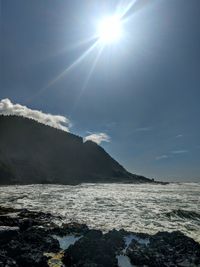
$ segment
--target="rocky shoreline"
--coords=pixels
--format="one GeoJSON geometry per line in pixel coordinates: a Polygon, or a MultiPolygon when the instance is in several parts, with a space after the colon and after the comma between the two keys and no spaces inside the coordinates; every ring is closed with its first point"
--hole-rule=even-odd
{"type": "Polygon", "coordinates": [[[53,215],[40,212],[35,212],[24,209],[16,209],[0,207],[0,267],[92,267],[133,267],[138,266],[167,267],[178,266],[182,267],[191,266],[200,266],[200,244],[178,231],[170,233],[166,232],[160,232],[154,235],[139,233],[128,232],[124,230],[113,230],[103,234],[100,230],[89,229],[87,225],[74,223],[66,224],[62,224],[62,218],[53,216],[53,215]],[[54,221],[60,221],[60,227],[54,221]]]}

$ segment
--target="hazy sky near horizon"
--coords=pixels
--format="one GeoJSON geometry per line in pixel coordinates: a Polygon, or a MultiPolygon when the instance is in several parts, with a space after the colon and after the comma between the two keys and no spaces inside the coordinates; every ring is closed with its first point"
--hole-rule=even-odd
{"type": "Polygon", "coordinates": [[[115,158],[130,171],[136,173],[165,180],[188,181],[200,181],[200,103],[200,0],[138,0],[128,12],[121,39],[117,42],[105,47],[102,51],[97,47],[84,54],[96,41],[93,37],[96,33],[97,23],[102,17],[113,14],[118,10],[128,5],[132,1],[126,0],[75,0],[71,1],[63,0],[0,0],[0,22],[1,26],[0,41],[0,99],[8,98],[14,103],[18,103],[32,109],[67,117],[71,123],[71,132],[83,136],[99,133],[104,133],[110,137],[109,142],[102,143],[103,147],[115,158]]]}

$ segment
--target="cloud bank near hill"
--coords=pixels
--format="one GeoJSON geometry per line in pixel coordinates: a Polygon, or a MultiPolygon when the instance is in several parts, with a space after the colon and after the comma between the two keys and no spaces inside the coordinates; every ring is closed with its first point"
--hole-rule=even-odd
{"type": "Polygon", "coordinates": [[[84,143],[85,142],[88,141],[92,141],[98,144],[101,144],[101,142],[110,142],[110,136],[109,136],[105,133],[93,133],[83,138],[84,143]]]}
{"type": "MultiPolygon", "coordinates": [[[[59,115],[54,115],[37,110],[35,110],[31,109],[26,106],[19,104],[14,104],[10,99],[6,98],[7,99],[2,99],[0,102],[0,115],[14,115],[21,116],[32,119],[39,122],[40,123],[53,127],[64,131],[69,132],[71,126],[71,122],[70,121],[67,117],[59,115]]],[[[102,133],[91,133],[87,136],[83,138],[84,143],[85,142],[90,140],[98,144],[99,145],[103,142],[110,142],[110,137],[105,133],[100,132],[102,133]]]]}
{"type": "Polygon", "coordinates": [[[2,99],[0,102],[0,114],[7,115],[14,115],[21,116],[35,120],[46,125],[68,132],[71,125],[70,120],[67,118],[63,116],[57,115],[48,114],[38,110],[33,110],[25,106],[18,104],[16,104],[12,103],[10,99],[6,98],[7,99],[2,99]]]}

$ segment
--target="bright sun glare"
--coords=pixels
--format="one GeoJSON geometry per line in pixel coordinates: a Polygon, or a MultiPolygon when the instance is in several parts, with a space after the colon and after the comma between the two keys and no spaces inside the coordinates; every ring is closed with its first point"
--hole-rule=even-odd
{"type": "Polygon", "coordinates": [[[119,40],[122,35],[122,23],[118,17],[116,16],[110,16],[112,17],[107,17],[105,18],[99,23],[98,32],[99,39],[102,43],[107,44],[115,42],[119,40]]]}

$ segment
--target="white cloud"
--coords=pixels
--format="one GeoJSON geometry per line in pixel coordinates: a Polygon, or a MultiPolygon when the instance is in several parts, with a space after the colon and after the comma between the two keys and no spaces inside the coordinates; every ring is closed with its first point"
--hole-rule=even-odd
{"type": "Polygon", "coordinates": [[[188,150],[174,150],[176,151],[171,151],[172,154],[181,154],[188,153],[188,150]]]}
{"type": "MultiPolygon", "coordinates": [[[[32,119],[39,122],[64,131],[69,132],[69,128],[71,127],[71,123],[69,119],[66,117],[58,115],[54,115],[46,113],[44,113],[41,111],[37,110],[33,110],[25,106],[19,104],[15,104],[10,101],[10,99],[6,98],[7,99],[2,99],[0,102],[0,114],[7,115],[14,115],[21,116],[32,119]]],[[[87,136],[83,138],[84,143],[85,142],[90,140],[98,144],[101,144],[101,142],[110,142],[110,137],[105,133],[96,133],[88,132],[87,136]]]]}
{"type": "Polygon", "coordinates": [[[169,158],[169,156],[167,155],[159,155],[161,156],[157,156],[156,159],[156,160],[160,160],[169,158]]]}
{"type": "Polygon", "coordinates": [[[43,113],[42,111],[29,109],[28,107],[20,105],[21,104],[14,104],[8,99],[2,99],[0,102],[0,114],[7,115],[16,115],[25,117],[30,118],[44,124],[68,132],[71,125],[70,120],[67,118],[63,116],[43,113]]]}
{"type": "Polygon", "coordinates": [[[176,138],[180,138],[184,136],[181,134],[180,134],[176,136],[176,138]]]}
{"type": "Polygon", "coordinates": [[[101,144],[101,142],[110,142],[110,137],[105,133],[94,133],[92,134],[91,132],[91,134],[83,138],[83,140],[84,142],[89,141],[89,140],[94,142],[98,144],[101,144]]]}
{"type": "Polygon", "coordinates": [[[165,154],[161,155],[156,157],[156,160],[161,160],[171,158],[175,156],[176,155],[187,153],[190,151],[187,150],[175,150],[170,152],[171,154],[172,155],[168,154],[169,155],[165,154]]]}

